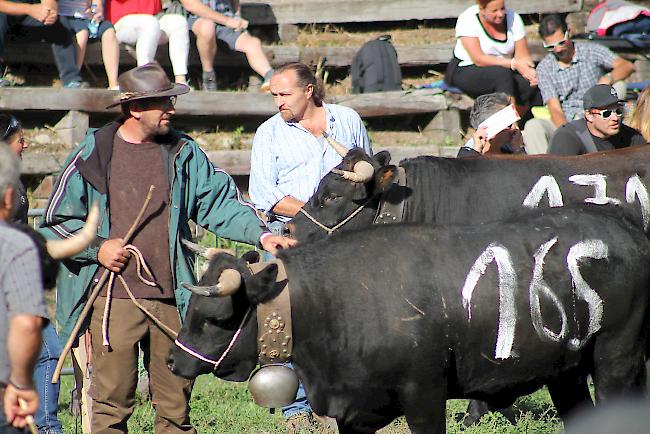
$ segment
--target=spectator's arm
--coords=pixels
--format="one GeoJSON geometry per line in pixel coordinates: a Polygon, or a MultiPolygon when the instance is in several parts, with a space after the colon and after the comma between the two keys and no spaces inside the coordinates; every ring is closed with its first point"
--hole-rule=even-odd
{"type": "Polygon", "coordinates": [[[547,105],[549,109],[550,114],[552,123],[558,128],[567,123],[567,120],[562,108],[561,104],[558,98],[552,98],[547,101],[547,105]]]}
{"type": "Polygon", "coordinates": [[[612,84],[618,81],[623,80],[630,76],[635,70],[634,64],[618,56],[612,63],[612,69],[608,75],[602,76],[598,83],[605,84],[612,84]]]}
{"type": "Polygon", "coordinates": [[[45,23],[48,18],[48,16],[53,14],[56,18],[56,4],[54,9],[44,3],[40,3],[32,4],[16,2],[4,0],[0,0],[0,13],[12,16],[28,15],[41,22],[45,23]]]}
{"type": "Polygon", "coordinates": [[[182,5],[187,11],[196,16],[210,20],[220,25],[235,29],[242,29],[246,28],[248,23],[246,20],[230,17],[215,11],[201,2],[201,0],[181,0],[182,5]],[[244,21],[246,25],[243,27],[244,21]]]}
{"type": "Polygon", "coordinates": [[[460,39],[461,43],[476,66],[500,66],[506,68],[510,68],[511,64],[511,59],[504,58],[485,54],[481,49],[479,40],[477,37],[463,36],[460,39]]]}
{"type": "Polygon", "coordinates": [[[530,56],[530,55],[526,38],[525,37],[516,41],[515,44],[514,58],[513,65],[518,72],[529,81],[529,83],[533,86],[537,85],[537,77],[534,64],[530,56]]]}
{"type": "Polygon", "coordinates": [[[15,426],[22,427],[26,425],[26,416],[34,414],[38,407],[38,395],[33,386],[33,371],[41,346],[41,332],[43,325],[43,320],[40,316],[28,315],[17,315],[11,318],[8,335],[7,347],[11,373],[5,393],[3,405],[7,420],[15,426]]]}

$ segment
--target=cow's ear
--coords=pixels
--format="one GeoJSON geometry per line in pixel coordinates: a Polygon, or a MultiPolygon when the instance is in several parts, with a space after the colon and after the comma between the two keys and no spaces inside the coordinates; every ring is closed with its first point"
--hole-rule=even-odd
{"type": "Polygon", "coordinates": [[[390,163],[391,157],[390,152],[384,150],[378,153],[373,156],[373,160],[381,167],[388,165],[390,163]]]}
{"type": "Polygon", "coordinates": [[[255,305],[262,303],[275,297],[279,294],[286,285],[287,281],[277,282],[278,268],[277,264],[273,263],[254,274],[246,280],[246,293],[247,297],[252,304],[255,305]]]}
{"type": "Polygon", "coordinates": [[[389,189],[397,176],[397,172],[398,168],[393,165],[389,165],[379,169],[375,171],[374,184],[374,194],[382,193],[389,189]]]}

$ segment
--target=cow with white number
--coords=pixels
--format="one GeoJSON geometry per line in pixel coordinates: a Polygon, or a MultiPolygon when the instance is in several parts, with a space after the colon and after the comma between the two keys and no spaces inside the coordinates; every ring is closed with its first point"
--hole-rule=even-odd
{"type": "Polygon", "coordinates": [[[341,434],[374,432],[404,413],[412,433],[445,432],[445,399],[461,397],[479,399],[503,408],[519,397],[547,384],[560,416],[591,400],[580,383],[587,374],[593,375],[597,402],[643,389],[645,379],[644,350],[650,275],[650,244],[642,229],[620,207],[584,205],[538,210],[507,221],[471,226],[397,225],[374,226],[358,231],[345,231],[323,240],[279,253],[278,260],[254,274],[243,261],[221,253],[215,256],[198,286],[186,285],[194,291],[186,318],[168,363],[174,373],[189,378],[211,372],[224,380],[246,381],[259,360],[268,357],[264,334],[259,338],[259,329],[281,328],[285,319],[262,318],[256,310],[290,293],[291,358],[315,413],[336,418],[341,434]],[[224,276],[240,276],[225,290],[224,276]]]}
{"type": "Polygon", "coordinates": [[[321,238],[336,231],[363,228],[375,223],[411,222],[437,224],[461,224],[470,225],[512,217],[527,209],[539,207],[557,207],[572,203],[620,204],[625,207],[632,208],[647,232],[650,224],[650,146],[635,147],[574,157],[542,156],[500,156],[459,159],[424,157],[403,160],[398,167],[390,164],[390,154],[384,151],[370,157],[358,149],[339,151],[344,156],[342,163],[323,178],[314,194],[288,226],[289,232],[302,242],[321,238]]]}

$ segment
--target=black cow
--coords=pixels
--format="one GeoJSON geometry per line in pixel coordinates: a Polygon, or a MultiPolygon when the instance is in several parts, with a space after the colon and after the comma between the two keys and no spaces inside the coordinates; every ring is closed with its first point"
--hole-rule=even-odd
{"type": "MultiPolygon", "coordinates": [[[[341,433],[373,432],[403,413],[413,433],[445,432],[445,399],[463,397],[481,399],[501,408],[511,404],[515,398],[546,384],[561,416],[591,398],[581,382],[589,372],[593,377],[598,401],[643,388],[645,377],[644,355],[646,314],[650,279],[650,243],[640,227],[619,208],[584,205],[533,211],[519,219],[473,226],[388,225],[338,233],[326,239],[282,252],[278,256],[286,268],[291,294],[294,347],[293,363],[315,412],[336,418],[341,433]]],[[[205,358],[216,360],[222,356],[249,307],[276,297],[279,291],[276,284],[277,265],[271,264],[253,276],[245,265],[228,255],[218,255],[199,284],[213,285],[224,269],[235,268],[244,277],[241,289],[228,298],[193,295],[178,340],[205,358]]],[[[226,380],[245,381],[257,363],[256,320],[254,315],[243,324],[241,333],[214,374],[226,380]]],[[[170,369],[188,379],[213,370],[214,366],[177,348],[170,353],[170,369]]]]}
{"type": "MultiPolygon", "coordinates": [[[[293,234],[300,242],[324,237],[328,232],[327,228],[350,229],[366,227],[376,220],[380,203],[386,200],[384,193],[388,190],[404,192],[403,222],[470,225],[512,217],[525,209],[540,206],[560,206],[564,204],[588,201],[599,203],[620,203],[633,208],[647,232],[650,220],[650,146],[637,147],[573,157],[541,156],[502,156],[462,159],[423,157],[404,160],[399,164],[405,170],[406,187],[399,187],[392,183],[396,176],[397,167],[389,164],[390,155],[382,151],[370,159],[362,150],[353,149],[344,157],[343,162],[323,178],[316,192],[303,208],[310,218],[300,212],[288,226],[293,234]],[[343,177],[341,170],[351,171],[359,161],[369,161],[374,167],[374,175],[364,183],[354,182],[343,177]]],[[[381,222],[392,222],[392,216],[384,216],[381,222]]]]}

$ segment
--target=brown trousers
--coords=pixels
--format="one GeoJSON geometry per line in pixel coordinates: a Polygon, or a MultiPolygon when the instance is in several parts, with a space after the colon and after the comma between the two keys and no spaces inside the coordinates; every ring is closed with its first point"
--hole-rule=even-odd
{"type": "MultiPolygon", "coordinates": [[[[98,297],[93,306],[90,328],[92,337],[93,359],[93,367],[90,391],[92,399],[92,434],[127,433],[127,421],[133,412],[138,375],[138,361],[139,343],[144,353],[145,366],[149,372],[152,403],[156,412],[155,427],[155,434],[196,433],[189,420],[189,401],[193,382],[174,375],[166,366],[166,360],[173,341],[129,299],[113,299],[111,303],[109,330],[110,348],[103,346],[101,326],[106,297],[98,297]]],[[[175,305],[157,300],[137,300],[162,322],[177,332],[180,328],[180,319],[175,305]]]]}

